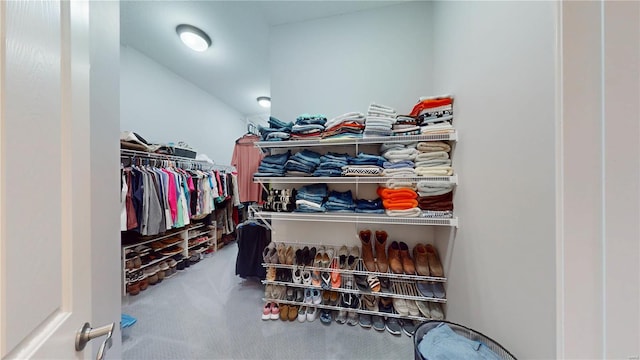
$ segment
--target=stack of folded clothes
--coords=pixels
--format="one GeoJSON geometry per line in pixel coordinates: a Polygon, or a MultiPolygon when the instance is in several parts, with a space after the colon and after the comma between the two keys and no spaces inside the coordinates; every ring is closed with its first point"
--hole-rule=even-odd
{"type": "Polygon", "coordinates": [[[385,160],[383,157],[376,155],[368,154],[360,152],[357,157],[350,157],[348,165],[342,167],[342,176],[381,176],[383,170],[381,167],[385,160]]]}
{"type": "Polygon", "coordinates": [[[303,186],[297,190],[296,197],[296,208],[295,212],[325,212],[326,210],[324,203],[327,197],[328,190],[327,185],[323,183],[324,184],[314,184],[303,186]]]}
{"type": "Polygon", "coordinates": [[[344,192],[332,191],[328,194],[328,199],[324,205],[327,211],[336,212],[352,212],[355,210],[356,206],[353,199],[351,190],[349,190],[344,192]]]}
{"type": "Polygon", "coordinates": [[[403,144],[399,143],[393,143],[389,144],[381,144],[380,151],[382,155],[386,160],[383,166],[385,169],[383,173],[384,176],[401,177],[409,177],[416,176],[414,168],[415,164],[413,161],[420,152],[416,149],[416,144],[414,143],[403,144]]]}
{"type": "Polygon", "coordinates": [[[422,142],[417,145],[419,152],[414,161],[416,174],[423,176],[449,176],[453,174],[453,170],[451,166],[451,161],[449,155],[450,145],[444,142],[422,142]]]}
{"type": "Polygon", "coordinates": [[[369,107],[365,124],[364,136],[390,136],[394,133],[392,131],[393,125],[396,121],[397,114],[395,109],[382,105],[372,103],[369,107]]]}
{"type": "Polygon", "coordinates": [[[266,156],[261,162],[258,168],[258,172],[253,175],[255,176],[263,176],[267,177],[274,176],[285,176],[285,166],[290,156],[290,150],[285,153],[274,155],[266,156]]]}
{"type": "Polygon", "coordinates": [[[286,176],[312,176],[317,167],[320,163],[320,159],[321,155],[313,151],[306,149],[302,151],[295,154],[289,158],[286,162],[284,167],[286,171],[286,176]]]}
{"type": "Polygon", "coordinates": [[[319,177],[327,177],[342,176],[342,167],[347,166],[349,157],[347,154],[339,154],[330,152],[320,157],[320,163],[317,167],[313,175],[319,177]]]}
{"type": "Polygon", "coordinates": [[[325,124],[327,120],[325,116],[320,114],[317,115],[303,114],[296,119],[295,125],[293,125],[291,138],[292,140],[311,139],[320,139],[322,133],[325,129],[325,124]]]}
{"type": "Polygon", "coordinates": [[[417,117],[405,115],[398,115],[395,122],[392,127],[392,136],[415,135],[419,135],[421,132],[420,126],[418,126],[418,122],[417,117]]]}
{"type": "Polygon", "coordinates": [[[259,130],[261,135],[261,141],[281,141],[290,139],[293,123],[291,122],[286,123],[274,117],[269,117],[269,127],[267,128],[259,126],[259,130]]]}
{"type": "Polygon", "coordinates": [[[326,122],[325,126],[325,130],[322,135],[322,139],[361,138],[363,131],[365,128],[365,116],[359,112],[349,112],[334,118],[326,122]]]}
{"type": "Polygon", "coordinates": [[[452,217],[453,213],[453,185],[445,183],[440,184],[431,182],[422,181],[417,183],[418,199],[418,205],[421,210],[423,210],[422,215],[424,217],[452,217]]]}
{"type": "Polygon", "coordinates": [[[410,115],[415,116],[421,128],[421,133],[426,134],[448,133],[453,132],[452,121],[453,123],[453,110],[452,105],[453,101],[453,97],[449,95],[441,95],[443,96],[427,97],[422,97],[418,103],[414,107],[410,115]]]}
{"type": "Polygon", "coordinates": [[[383,176],[394,177],[412,177],[416,176],[415,170],[414,168],[415,164],[410,160],[404,160],[396,162],[385,161],[383,164],[383,176]]]}
{"type": "Polygon", "coordinates": [[[377,191],[378,194],[382,200],[384,208],[386,209],[386,214],[390,216],[407,217],[419,217],[422,213],[418,206],[418,200],[417,202],[418,194],[411,188],[402,188],[392,189],[383,187],[379,187],[377,191]]]}
{"type": "Polygon", "coordinates": [[[380,214],[384,214],[384,209],[382,200],[379,198],[373,200],[363,199],[357,199],[355,202],[356,207],[355,210],[356,213],[380,214]]]}

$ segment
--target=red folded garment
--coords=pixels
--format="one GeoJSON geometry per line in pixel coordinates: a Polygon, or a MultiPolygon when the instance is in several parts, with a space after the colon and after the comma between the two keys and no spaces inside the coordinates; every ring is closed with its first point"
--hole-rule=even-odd
{"type": "Polygon", "coordinates": [[[414,107],[410,114],[411,116],[415,116],[419,115],[422,110],[426,109],[435,108],[443,106],[452,104],[452,98],[442,98],[440,99],[430,99],[424,100],[414,106],[414,107]]]}
{"type": "Polygon", "coordinates": [[[414,199],[410,200],[383,200],[383,205],[385,209],[390,210],[404,210],[414,208],[418,206],[418,201],[414,199]]]}
{"type": "Polygon", "coordinates": [[[443,211],[453,210],[453,193],[452,191],[445,194],[433,196],[426,196],[418,198],[418,205],[422,210],[443,211]]]}
{"type": "Polygon", "coordinates": [[[417,199],[418,195],[413,189],[408,188],[388,189],[390,188],[379,187],[377,190],[378,195],[384,200],[406,200],[417,199]]]}

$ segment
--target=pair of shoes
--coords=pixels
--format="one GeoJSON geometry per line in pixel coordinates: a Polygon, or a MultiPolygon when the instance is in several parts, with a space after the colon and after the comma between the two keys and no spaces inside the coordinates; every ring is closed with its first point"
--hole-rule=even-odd
{"type": "Polygon", "coordinates": [[[425,301],[416,301],[416,305],[417,305],[419,311],[422,315],[423,316],[428,319],[431,319],[431,317],[428,303],[425,301]]]}
{"type": "Polygon", "coordinates": [[[417,287],[420,293],[424,296],[428,298],[445,298],[445,292],[443,284],[438,282],[427,282],[421,281],[423,282],[417,282],[417,287]]]}
{"type": "Polygon", "coordinates": [[[359,234],[362,246],[362,257],[366,270],[373,272],[377,271],[385,273],[388,271],[388,262],[386,252],[386,243],[388,235],[385,231],[375,231],[375,246],[371,244],[371,238],[372,234],[370,230],[361,230],[359,234]],[[375,247],[375,255],[376,260],[374,260],[373,249],[375,247]]]}
{"type": "Polygon", "coordinates": [[[351,326],[354,326],[358,324],[359,323],[358,316],[359,316],[358,313],[351,311],[349,311],[348,314],[346,323],[351,326]]]}
{"type": "Polygon", "coordinates": [[[310,305],[313,304],[317,305],[321,303],[322,301],[322,296],[321,291],[320,291],[316,289],[305,289],[304,292],[304,298],[303,302],[310,305]]]}
{"type": "Polygon", "coordinates": [[[330,268],[332,269],[331,276],[331,288],[332,288],[336,289],[341,287],[341,285],[342,281],[340,272],[338,271],[339,267],[338,262],[339,260],[336,258],[334,258],[331,263],[330,268]]]}
{"type": "Polygon", "coordinates": [[[298,313],[298,307],[294,305],[281,304],[280,307],[280,319],[283,321],[293,321],[297,319],[298,313]]]}
{"type": "Polygon", "coordinates": [[[266,280],[269,281],[275,281],[276,279],[276,268],[269,266],[268,268],[267,266],[266,276],[266,280]]]}
{"type": "Polygon", "coordinates": [[[301,249],[295,252],[296,264],[300,266],[312,266],[314,260],[316,256],[317,251],[315,247],[310,248],[306,246],[301,249]]]}
{"type": "Polygon", "coordinates": [[[263,253],[263,261],[268,264],[271,263],[278,263],[279,259],[278,255],[279,255],[276,249],[276,246],[274,242],[271,242],[264,248],[263,253]]]}
{"type": "Polygon", "coordinates": [[[409,253],[407,244],[403,242],[399,242],[393,241],[389,247],[388,253],[389,255],[389,265],[391,269],[394,273],[401,274],[403,273],[411,275],[415,274],[415,266],[411,257],[409,253]]]}
{"type": "Polygon", "coordinates": [[[359,309],[360,307],[360,300],[357,295],[349,293],[342,293],[341,296],[341,307],[346,308],[355,309],[359,309]]]}
{"type": "Polygon", "coordinates": [[[424,245],[422,244],[417,244],[413,251],[416,264],[416,270],[419,275],[423,276],[444,277],[444,271],[437,251],[433,245],[429,244],[424,245]]]}
{"type": "Polygon", "coordinates": [[[320,312],[320,320],[323,324],[328,325],[332,322],[333,318],[333,314],[332,310],[324,309],[323,308],[320,312]]]}
{"type": "Polygon", "coordinates": [[[428,302],[430,313],[432,319],[437,320],[444,320],[444,314],[441,303],[438,303],[428,302]]]}
{"type": "Polygon", "coordinates": [[[279,307],[277,303],[269,302],[267,303],[266,303],[263,309],[262,320],[276,320],[279,318],[280,310],[279,312],[279,307]]]}

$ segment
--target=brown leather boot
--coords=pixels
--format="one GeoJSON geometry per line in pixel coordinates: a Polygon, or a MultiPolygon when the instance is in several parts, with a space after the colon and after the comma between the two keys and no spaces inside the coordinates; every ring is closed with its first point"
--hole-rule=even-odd
{"type": "Polygon", "coordinates": [[[413,250],[413,254],[415,263],[415,267],[418,275],[425,276],[430,276],[429,265],[427,255],[427,251],[425,245],[421,244],[417,244],[413,250]]]}
{"type": "Polygon", "coordinates": [[[376,239],[375,244],[376,257],[378,269],[379,272],[386,273],[388,270],[388,262],[386,252],[386,242],[388,235],[385,231],[376,231],[375,234],[376,239]]]}
{"type": "Polygon", "coordinates": [[[403,274],[403,268],[400,256],[400,250],[398,242],[394,241],[390,245],[388,251],[388,258],[389,266],[392,272],[398,274],[403,274]]]}
{"type": "Polygon", "coordinates": [[[444,273],[443,269],[437,250],[431,244],[427,244],[425,247],[427,254],[431,276],[438,277],[444,277],[444,273]]]}
{"type": "Polygon", "coordinates": [[[409,253],[407,244],[403,242],[399,242],[399,252],[402,265],[405,274],[407,274],[411,275],[415,274],[415,266],[413,261],[409,253]]]}
{"type": "Polygon", "coordinates": [[[375,263],[373,255],[371,240],[371,230],[363,230],[359,232],[359,236],[362,244],[361,258],[362,257],[365,267],[367,271],[376,271],[375,263]]]}

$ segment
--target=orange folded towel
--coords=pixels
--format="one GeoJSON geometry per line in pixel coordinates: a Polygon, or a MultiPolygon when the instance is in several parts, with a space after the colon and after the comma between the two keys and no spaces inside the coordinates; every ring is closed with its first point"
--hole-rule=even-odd
{"type": "Polygon", "coordinates": [[[417,193],[412,189],[408,188],[388,189],[390,188],[379,187],[377,190],[378,195],[384,200],[406,200],[417,199],[418,197],[417,193]]]}
{"type": "Polygon", "coordinates": [[[427,109],[436,108],[452,104],[452,98],[439,98],[437,99],[426,99],[415,105],[410,114],[411,116],[415,116],[419,115],[422,110],[427,109]]]}
{"type": "Polygon", "coordinates": [[[383,200],[383,205],[385,209],[390,210],[404,210],[408,209],[415,208],[419,205],[417,200],[383,200]]]}

